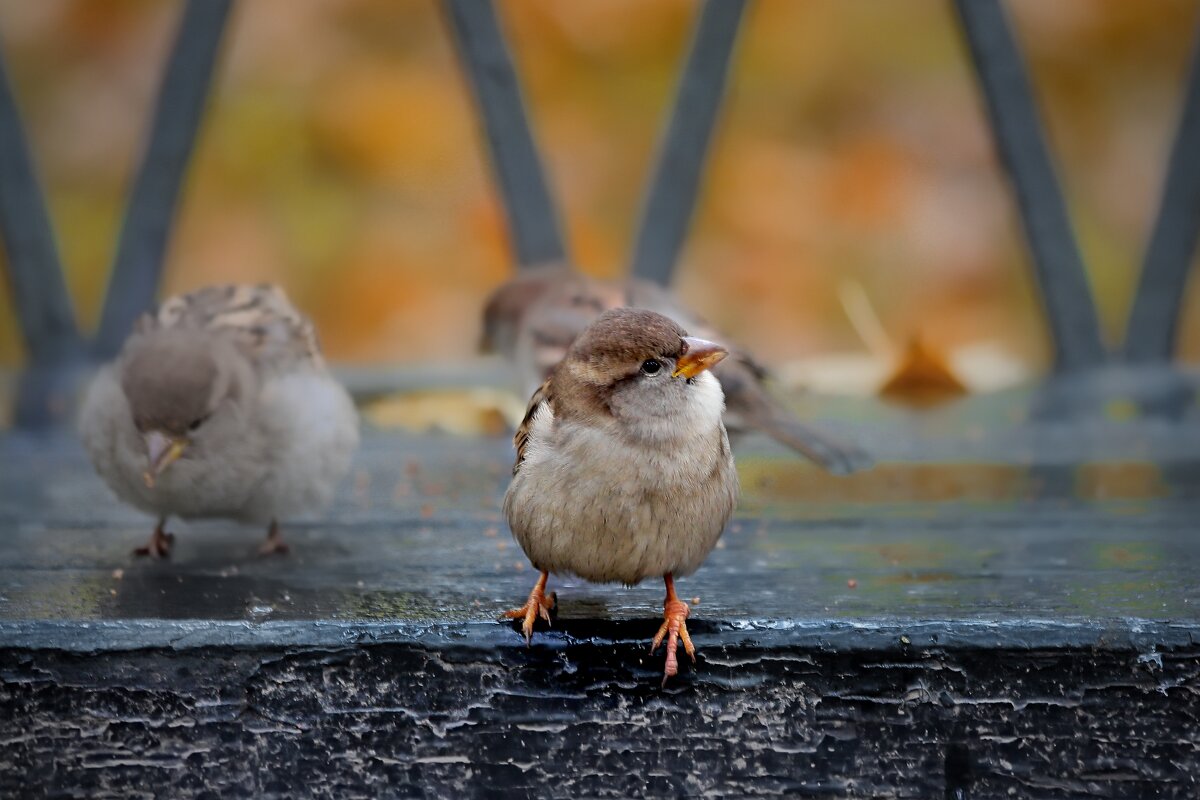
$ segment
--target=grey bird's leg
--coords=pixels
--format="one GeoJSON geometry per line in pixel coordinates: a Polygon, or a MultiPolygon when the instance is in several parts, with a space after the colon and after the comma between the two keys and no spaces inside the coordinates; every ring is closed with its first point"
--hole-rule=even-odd
{"type": "Polygon", "coordinates": [[[267,538],[259,547],[259,554],[264,556],[276,554],[284,555],[290,551],[290,547],[287,543],[283,541],[280,527],[277,520],[272,520],[269,527],[267,538]]]}
{"type": "Polygon", "coordinates": [[[147,544],[134,549],[133,553],[138,556],[152,556],[156,558],[165,558],[169,556],[174,542],[174,534],[164,531],[166,517],[160,517],[147,544]]]}

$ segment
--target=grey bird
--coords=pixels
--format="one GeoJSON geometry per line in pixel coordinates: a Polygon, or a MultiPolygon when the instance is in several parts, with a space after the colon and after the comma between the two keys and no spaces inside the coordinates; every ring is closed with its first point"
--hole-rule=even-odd
{"type": "Polygon", "coordinates": [[[680,641],[693,661],[696,654],[685,625],[690,609],[676,594],[673,579],[694,573],[715,546],[737,503],[738,479],[722,418],[724,406],[720,384],[709,370],[728,354],[720,345],[691,336],[669,318],[650,310],[621,308],[602,313],[573,343],[567,354],[533,396],[515,439],[517,457],[503,507],[513,535],[541,575],[524,606],[505,615],[520,620],[527,642],[538,616],[548,621],[555,601],[545,593],[549,573],[569,573],[593,582],[633,585],[651,577],[665,580],[664,619],[650,649],[667,639],[664,682],[678,671],[676,650],[680,641]]]}
{"type": "Polygon", "coordinates": [[[229,286],[207,288],[170,298],[140,319],[115,360],[101,369],[88,388],[80,410],[79,427],[82,441],[98,473],[120,499],[159,518],[148,544],[134,551],[141,555],[168,556],[175,538],[164,529],[168,516],[188,518],[222,517],[270,526],[262,554],[287,552],[279,527],[280,517],[318,510],[330,501],[358,443],[358,414],[349,396],[324,365],[311,321],[298,312],[277,286],[229,286]]]}
{"type": "MultiPolygon", "coordinates": [[[[492,292],[483,313],[483,349],[500,353],[514,362],[524,391],[532,391],[562,358],[576,337],[605,310],[621,307],[648,308],[667,316],[702,337],[726,341],[725,337],[680,304],[671,293],[654,283],[636,278],[618,282],[596,280],[566,267],[552,266],[527,270],[492,292]]],[[[721,383],[726,402],[725,423],[732,437],[754,429],[793,449],[833,474],[848,474],[872,466],[872,458],[856,445],[838,440],[805,423],[771,396],[765,384],[769,373],[747,352],[730,346],[730,356],[712,370],[721,383]]]]}

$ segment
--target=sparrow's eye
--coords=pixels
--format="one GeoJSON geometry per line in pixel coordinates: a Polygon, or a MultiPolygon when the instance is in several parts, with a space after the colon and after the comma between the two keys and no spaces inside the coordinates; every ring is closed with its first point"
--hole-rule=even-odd
{"type": "Polygon", "coordinates": [[[647,359],[641,366],[641,371],[647,375],[655,375],[661,370],[662,365],[658,360],[652,359],[647,359]]]}
{"type": "Polygon", "coordinates": [[[199,429],[203,423],[207,420],[207,416],[196,419],[188,425],[188,430],[193,432],[199,429]]]}

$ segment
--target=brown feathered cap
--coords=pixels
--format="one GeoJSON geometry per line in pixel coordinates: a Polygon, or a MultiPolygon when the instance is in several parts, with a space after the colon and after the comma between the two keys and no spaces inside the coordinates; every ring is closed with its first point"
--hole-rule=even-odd
{"type": "Polygon", "coordinates": [[[684,329],[668,317],[650,310],[633,308],[618,308],[603,313],[577,338],[568,353],[568,358],[593,364],[616,364],[639,365],[643,360],[658,357],[677,359],[687,351],[687,345],[683,339],[688,335],[684,329]]]}

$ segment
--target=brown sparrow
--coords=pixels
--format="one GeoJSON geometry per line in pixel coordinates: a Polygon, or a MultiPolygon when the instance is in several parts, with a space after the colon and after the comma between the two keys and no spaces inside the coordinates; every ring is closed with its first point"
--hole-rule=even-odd
{"type": "Polygon", "coordinates": [[[694,661],[694,650],[685,625],[690,608],[675,594],[674,577],[692,574],[713,548],[735,508],[739,482],[722,419],[724,404],[720,384],[709,370],[728,354],[722,346],[690,336],[675,322],[650,310],[622,308],[605,312],[583,331],[531,400],[515,439],[517,456],[503,508],[515,538],[541,575],[524,606],[505,615],[520,620],[528,642],[537,616],[547,619],[555,601],[545,593],[549,573],[570,573],[592,582],[634,585],[647,578],[662,577],[665,582],[664,620],[653,641],[652,652],[667,637],[664,681],[678,672],[676,649],[680,640],[694,661]]]}
{"type": "MultiPolygon", "coordinates": [[[[528,270],[494,291],[484,310],[484,348],[501,353],[515,362],[524,391],[532,391],[564,356],[576,336],[605,310],[626,306],[652,309],[679,322],[701,337],[725,340],[717,331],[683,307],[668,291],[649,281],[633,278],[620,283],[600,281],[561,266],[528,270]]],[[[871,466],[871,458],[856,446],[839,442],[807,425],[771,397],[764,383],[769,373],[747,353],[731,347],[730,356],[712,370],[721,383],[726,399],[725,423],[732,436],[755,429],[796,450],[833,474],[846,474],[871,466]]]]}
{"type": "Polygon", "coordinates": [[[97,471],[119,498],[159,518],[150,542],[135,553],[168,556],[174,537],[163,530],[167,517],[224,517],[270,525],[262,553],[286,552],[277,521],[283,515],[316,509],[330,501],[358,443],[358,415],[347,392],[329,373],[320,354],[312,323],[295,309],[281,290],[267,285],[213,287],[170,298],[141,318],[115,361],[103,368],[89,386],[80,413],[80,435],[97,471]]]}

